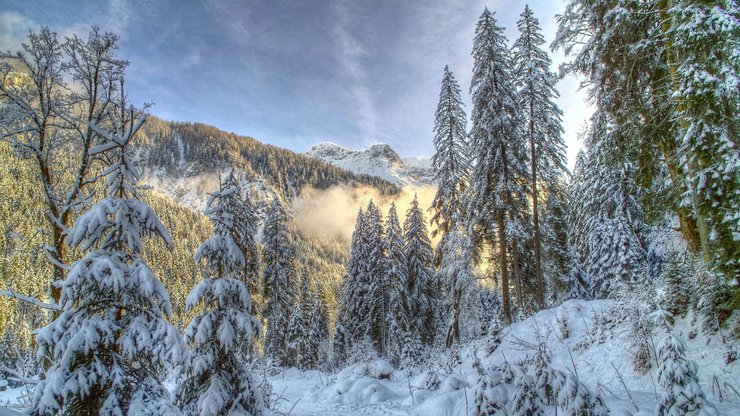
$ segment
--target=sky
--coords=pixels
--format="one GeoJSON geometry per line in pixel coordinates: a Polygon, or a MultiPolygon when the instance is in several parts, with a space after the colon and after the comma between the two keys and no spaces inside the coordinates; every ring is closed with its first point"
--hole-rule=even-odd
{"type": "MultiPolygon", "coordinates": [[[[431,157],[434,117],[444,65],[448,65],[460,83],[470,113],[468,90],[473,61],[470,55],[476,22],[485,7],[495,12],[500,25],[504,26],[511,44],[517,38],[516,23],[524,7],[525,1],[428,0],[378,1],[310,0],[205,0],[123,0],[89,1],[5,0],[0,5],[0,50],[18,50],[29,28],[47,25],[64,37],[74,33],[84,38],[93,24],[120,35],[120,55],[132,63],[127,71],[127,89],[134,103],[154,102],[151,113],[167,120],[201,122],[299,152],[326,140],[357,150],[376,143],[388,143],[403,156],[431,157]]],[[[576,79],[569,77],[558,84],[570,168],[581,145],[577,137],[591,113],[576,79]]],[[[540,22],[548,47],[556,31],[555,15],[564,9],[565,0],[532,0],[528,2],[540,22]]],[[[555,70],[564,57],[558,53],[552,55],[555,70]]]]}

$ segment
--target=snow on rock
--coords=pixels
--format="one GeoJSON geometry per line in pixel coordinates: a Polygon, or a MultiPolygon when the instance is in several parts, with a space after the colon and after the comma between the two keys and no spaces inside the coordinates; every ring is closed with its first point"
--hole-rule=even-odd
{"type": "Polygon", "coordinates": [[[388,144],[375,144],[364,150],[351,150],[333,143],[323,142],[308,149],[303,155],[323,161],[358,174],[365,174],[379,177],[400,186],[412,185],[416,186],[433,184],[434,173],[429,159],[416,157],[402,158],[388,144]]]}

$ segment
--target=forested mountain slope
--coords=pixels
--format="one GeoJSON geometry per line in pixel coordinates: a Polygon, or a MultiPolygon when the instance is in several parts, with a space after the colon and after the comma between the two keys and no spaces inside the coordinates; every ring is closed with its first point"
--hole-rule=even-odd
{"type": "Polygon", "coordinates": [[[398,187],[383,179],[374,176],[354,173],[350,171],[310,157],[260,142],[253,138],[225,132],[214,127],[198,123],[167,122],[151,116],[146,124],[137,142],[140,161],[147,171],[147,180],[166,184],[169,189],[173,183],[187,187],[187,178],[198,178],[202,181],[207,176],[218,178],[218,174],[233,169],[244,179],[250,182],[262,181],[285,199],[298,196],[304,188],[326,189],[334,185],[365,186],[376,187],[382,194],[394,194],[399,191],[398,187]]]}

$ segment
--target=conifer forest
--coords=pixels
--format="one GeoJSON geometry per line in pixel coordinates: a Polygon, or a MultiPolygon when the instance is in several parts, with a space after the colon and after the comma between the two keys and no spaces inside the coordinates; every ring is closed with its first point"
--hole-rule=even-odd
{"type": "Polygon", "coordinates": [[[419,2],[319,0],[269,2],[138,0],[11,1],[0,5],[0,415],[209,416],[332,415],[509,416],[740,416],[740,3],[736,0],[570,0],[419,2]]]}

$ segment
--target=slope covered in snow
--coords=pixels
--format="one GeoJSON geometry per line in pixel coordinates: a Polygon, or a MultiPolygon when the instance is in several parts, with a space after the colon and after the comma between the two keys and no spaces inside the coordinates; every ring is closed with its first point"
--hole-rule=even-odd
{"type": "MultiPolygon", "coordinates": [[[[393,370],[386,361],[378,359],[350,366],[335,374],[287,369],[273,379],[273,392],[280,394],[275,401],[277,410],[296,415],[320,415],[325,416],[349,414],[378,415],[388,414],[429,416],[474,415],[476,386],[480,376],[473,366],[473,355],[477,354],[484,370],[495,379],[504,361],[510,364],[515,375],[522,370],[518,364],[532,355],[539,344],[543,342],[552,358],[551,368],[565,374],[577,374],[578,380],[594,392],[598,390],[612,415],[653,415],[662,393],[655,365],[643,374],[633,369],[627,324],[613,320],[615,301],[567,301],[557,308],[545,310],[504,330],[501,344],[491,355],[487,355],[485,339],[463,345],[460,352],[462,362],[449,372],[444,370],[445,358],[443,352],[425,368],[417,370],[409,377],[401,371],[393,370]],[[431,372],[437,376],[439,383],[429,383],[431,372]]],[[[723,356],[731,348],[731,342],[718,333],[705,333],[691,317],[676,320],[673,331],[688,341],[687,357],[697,363],[700,384],[706,396],[723,415],[739,415],[740,399],[733,390],[740,382],[740,367],[737,361],[727,363],[723,356]]],[[[506,414],[510,414],[515,388],[512,383],[501,382],[501,388],[508,401],[506,414]]],[[[656,345],[664,335],[663,329],[654,329],[651,339],[656,345]]],[[[553,404],[546,407],[546,415],[565,414],[553,404]]]]}
{"type": "Polygon", "coordinates": [[[430,160],[417,157],[402,158],[388,144],[375,144],[364,150],[351,150],[330,142],[323,142],[312,147],[306,151],[304,155],[317,159],[348,170],[358,174],[365,174],[379,177],[400,186],[413,185],[427,185],[432,184],[434,174],[430,160]]]}

